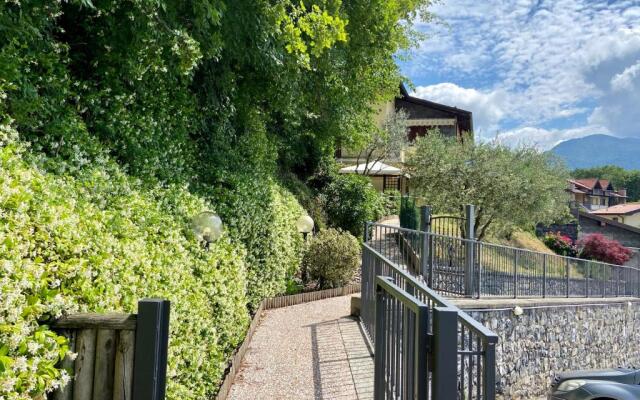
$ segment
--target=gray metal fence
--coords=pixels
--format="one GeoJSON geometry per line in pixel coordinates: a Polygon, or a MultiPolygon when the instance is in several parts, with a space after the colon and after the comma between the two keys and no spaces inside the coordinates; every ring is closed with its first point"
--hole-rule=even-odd
{"type": "Polygon", "coordinates": [[[449,296],[479,297],[483,296],[520,297],[616,297],[631,296],[640,297],[640,269],[634,266],[622,266],[493,244],[457,237],[400,228],[396,226],[377,224],[367,224],[365,242],[394,262],[405,265],[407,270],[422,279],[429,287],[449,296]]]}
{"type": "Polygon", "coordinates": [[[495,346],[498,340],[496,335],[427,287],[421,277],[415,277],[365,242],[363,246],[362,281],[362,304],[361,317],[365,330],[375,345],[375,399],[430,399],[441,400],[462,399],[493,400],[495,396],[495,346]]]}

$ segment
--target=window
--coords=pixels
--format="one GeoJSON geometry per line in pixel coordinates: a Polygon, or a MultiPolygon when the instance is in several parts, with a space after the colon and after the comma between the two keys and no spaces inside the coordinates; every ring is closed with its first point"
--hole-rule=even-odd
{"type": "Polygon", "coordinates": [[[600,200],[600,205],[604,205],[602,206],[606,205],[606,199],[607,198],[603,197],[600,200]]]}
{"type": "Polygon", "coordinates": [[[400,191],[401,190],[400,183],[400,177],[398,176],[384,176],[383,179],[383,191],[394,190],[396,190],[400,191]]]}

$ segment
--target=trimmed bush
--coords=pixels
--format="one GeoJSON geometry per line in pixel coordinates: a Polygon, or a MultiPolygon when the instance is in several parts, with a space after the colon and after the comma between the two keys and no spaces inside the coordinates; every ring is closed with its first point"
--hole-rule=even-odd
{"type": "MultiPolygon", "coordinates": [[[[244,248],[233,243],[227,235],[212,244],[209,251],[204,251],[188,228],[191,217],[204,209],[213,209],[210,205],[179,187],[145,189],[111,164],[86,169],[75,177],[48,174],[23,161],[22,149],[14,143],[0,147],[0,366],[0,399],[27,399],[37,397],[70,379],[67,373],[54,367],[67,350],[66,340],[49,330],[45,323],[50,318],[73,312],[135,312],[137,301],[145,297],[165,297],[172,302],[168,376],[168,399],[189,399],[206,398],[216,391],[229,357],[244,336],[248,321],[244,256],[244,248]]],[[[9,135],[2,133],[0,141],[5,142],[9,135]]]]}
{"type": "Polygon", "coordinates": [[[630,259],[632,252],[627,248],[621,245],[618,241],[609,239],[601,234],[591,234],[578,241],[578,246],[580,249],[579,257],[581,258],[619,265],[623,265],[630,259]]]}
{"type": "Polygon", "coordinates": [[[360,265],[360,246],[358,240],[348,232],[330,228],[322,231],[313,238],[310,244],[309,251],[306,253],[304,263],[311,278],[318,280],[319,286],[322,288],[338,287],[346,284],[353,278],[356,271],[360,265]]]}
{"type": "Polygon", "coordinates": [[[377,221],[384,213],[383,200],[380,194],[373,186],[368,178],[362,176],[348,174],[350,175],[336,175],[333,179],[321,192],[321,199],[328,217],[329,225],[333,227],[348,231],[357,237],[361,237],[364,231],[364,223],[368,221],[377,221]]]}

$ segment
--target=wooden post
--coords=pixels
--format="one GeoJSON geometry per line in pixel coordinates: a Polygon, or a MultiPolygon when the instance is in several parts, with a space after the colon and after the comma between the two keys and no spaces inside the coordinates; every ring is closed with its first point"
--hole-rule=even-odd
{"type": "Polygon", "coordinates": [[[86,400],[92,398],[93,388],[94,370],[96,347],[96,329],[84,329],[78,332],[76,343],[76,350],[78,354],[75,363],[75,374],[73,396],[73,400],[86,400]]]}
{"type": "Polygon", "coordinates": [[[167,354],[168,346],[170,301],[160,299],[146,299],[138,302],[138,314],[136,334],[136,341],[133,372],[133,398],[137,400],[164,400],[166,387],[167,354]]]}

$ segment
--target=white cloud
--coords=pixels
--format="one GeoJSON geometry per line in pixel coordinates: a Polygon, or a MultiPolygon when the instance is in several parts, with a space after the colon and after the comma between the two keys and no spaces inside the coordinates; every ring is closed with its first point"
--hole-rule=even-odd
{"type": "Polygon", "coordinates": [[[417,49],[413,62],[407,66],[407,72],[414,80],[436,74],[451,82],[465,82],[465,87],[451,83],[442,83],[417,88],[417,96],[470,108],[474,113],[476,130],[485,136],[505,125],[520,127],[509,133],[539,137],[576,135],[585,132],[603,133],[602,129],[618,136],[640,136],[640,111],[640,4],[638,0],[624,0],[605,2],[578,0],[448,0],[433,9],[449,26],[419,25],[431,37],[417,49]],[[570,126],[564,129],[540,129],[541,126],[570,126]]]}

